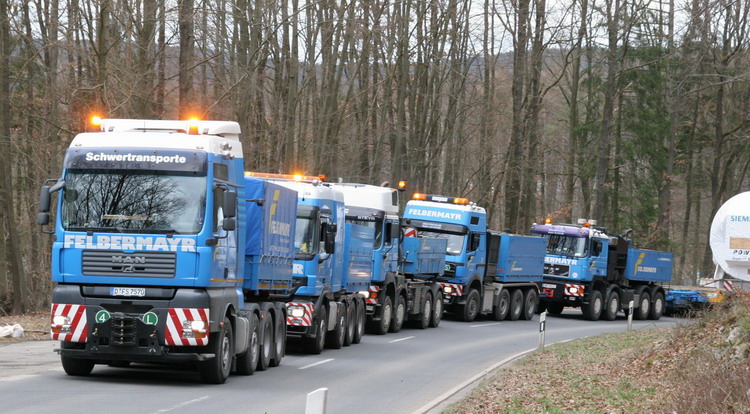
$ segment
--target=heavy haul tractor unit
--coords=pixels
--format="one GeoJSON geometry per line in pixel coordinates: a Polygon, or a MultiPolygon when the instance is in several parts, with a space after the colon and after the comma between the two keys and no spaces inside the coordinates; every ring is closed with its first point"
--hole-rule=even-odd
{"type": "Polygon", "coordinates": [[[497,320],[532,319],[537,309],[538,293],[537,283],[542,280],[545,250],[545,240],[538,237],[517,235],[487,230],[486,210],[463,198],[416,193],[406,206],[403,216],[404,234],[427,238],[443,239],[447,241],[445,252],[445,271],[436,278],[442,289],[444,306],[465,321],[472,321],[480,314],[487,314],[497,320]]]}
{"type": "Polygon", "coordinates": [[[628,231],[623,235],[609,234],[605,228],[596,226],[596,221],[579,220],[579,224],[552,224],[550,220],[544,224],[534,224],[531,229],[532,233],[543,236],[547,241],[547,252],[544,262],[544,278],[540,283],[540,305],[552,314],[560,314],[564,307],[580,307],[585,318],[592,320],[604,319],[614,320],[620,310],[628,310],[630,301],[634,302],[634,319],[660,319],[665,309],[665,290],[662,285],[671,282],[673,261],[672,253],[634,248],[628,231]]]}
{"type": "Polygon", "coordinates": [[[41,188],[39,223],[44,231],[54,235],[51,274],[57,285],[52,293],[51,338],[61,341],[60,353],[64,370],[71,375],[88,375],[97,363],[125,367],[132,362],[182,362],[196,364],[201,378],[208,383],[224,383],[232,369],[242,375],[280,364],[285,352],[286,298],[291,293],[297,201],[297,192],[276,184],[245,177],[239,125],[235,122],[211,121],[111,120],[102,120],[97,131],[76,135],[66,152],[61,176],[41,188]],[[52,230],[46,230],[50,222],[50,203],[52,193],[59,193],[52,230]]]}

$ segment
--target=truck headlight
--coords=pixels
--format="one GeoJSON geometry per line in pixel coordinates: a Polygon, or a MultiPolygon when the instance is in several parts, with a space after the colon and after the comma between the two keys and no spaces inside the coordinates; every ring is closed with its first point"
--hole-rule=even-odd
{"type": "Polygon", "coordinates": [[[365,300],[366,299],[370,297],[370,292],[368,291],[361,291],[357,293],[361,294],[360,295],[364,296],[365,300]]]}
{"type": "Polygon", "coordinates": [[[57,326],[70,325],[71,321],[70,317],[62,315],[55,315],[53,318],[52,323],[57,326]]]}
{"type": "Polygon", "coordinates": [[[300,306],[289,307],[289,313],[292,317],[297,318],[302,318],[305,314],[305,308],[300,306]]]}
{"type": "Polygon", "coordinates": [[[578,293],[579,291],[580,290],[576,287],[570,287],[569,289],[569,293],[574,294],[578,293]]]}
{"type": "Polygon", "coordinates": [[[449,295],[453,293],[454,289],[452,286],[445,286],[444,285],[443,290],[446,295],[449,295]]]}

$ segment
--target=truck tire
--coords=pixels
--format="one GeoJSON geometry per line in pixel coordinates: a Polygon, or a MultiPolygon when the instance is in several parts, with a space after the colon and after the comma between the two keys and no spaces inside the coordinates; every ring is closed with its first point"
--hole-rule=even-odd
{"type": "Polygon", "coordinates": [[[510,294],[507,289],[503,288],[500,292],[497,305],[493,307],[493,311],[492,315],[493,319],[497,321],[501,321],[505,320],[508,314],[510,306],[510,294]]]}
{"type": "Polygon", "coordinates": [[[564,306],[565,305],[561,302],[546,302],[546,311],[550,314],[555,315],[559,315],[563,312],[564,306]]]}
{"type": "Polygon", "coordinates": [[[271,368],[281,365],[281,359],[285,356],[286,342],[286,319],[283,312],[280,310],[276,317],[274,332],[274,351],[270,363],[271,368]]]}
{"type": "Polygon", "coordinates": [[[360,343],[365,331],[366,315],[366,310],[363,298],[355,301],[355,314],[356,321],[354,333],[352,340],[352,344],[356,344],[360,343]]]}
{"type": "Polygon", "coordinates": [[[214,353],[215,357],[199,363],[198,368],[199,376],[204,383],[217,384],[221,384],[225,382],[231,371],[234,354],[232,325],[227,317],[225,317],[222,325],[217,333],[211,335],[208,346],[208,353],[214,353]]]}
{"type": "Polygon", "coordinates": [[[267,370],[271,363],[274,351],[274,344],[275,340],[274,335],[273,321],[269,312],[264,312],[260,323],[262,328],[261,331],[262,334],[260,342],[260,351],[257,371],[263,371],[267,370]]]}
{"type": "MultiPolygon", "coordinates": [[[[94,360],[76,358],[65,356],[61,356],[62,365],[67,375],[74,376],[88,376],[92,371],[95,364],[94,360]]],[[[61,349],[74,349],[80,346],[78,343],[70,342],[61,342],[61,349]]]]}
{"type": "Polygon", "coordinates": [[[597,290],[593,290],[589,298],[589,304],[582,304],[582,312],[585,318],[591,321],[597,321],[601,316],[604,305],[602,296],[601,292],[597,290]]]}
{"type": "Polygon", "coordinates": [[[633,318],[639,320],[647,320],[650,312],[650,297],[649,293],[645,290],[643,290],[640,295],[639,300],[639,306],[636,310],[635,308],[633,318]]]}
{"type": "Polygon", "coordinates": [[[396,298],[396,304],[394,308],[393,317],[390,327],[390,332],[395,333],[399,332],[403,326],[406,316],[406,304],[403,296],[399,295],[396,298]]]}
{"type": "Polygon", "coordinates": [[[522,320],[532,320],[535,314],[538,300],[538,295],[535,289],[528,289],[524,294],[524,299],[523,310],[520,316],[522,320]]]}
{"type": "Polygon", "coordinates": [[[376,321],[372,321],[371,328],[372,332],[378,335],[384,335],[389,331],[393,315],[393,307],[391,297],[386,295],[383,300],[383,303],[381,307],[381,315],[380,320],[376,321]]]}
{"type": "Polygon", "coordinates": [[[433,328],[438,327],[442,319],[443,311],[443,297],[442,292],[438,290],[433,301],[433,310],[432,315],[429,326],[433,328]]]}
{"type": "Polygon", "coordinates": [[[653,304],[652,305],[649,314],[649,319],[655,320],[659,320],[664,312],[665,304],[664,297],[663,293],[659,291],[654,294],[653,304]]]}
{"type": "Polygon", "coordinates": [[[251,318],[251,326],[248,341],[248,345],[247,350],[243,353],[236,356],[236,372],[240,375],[252,375],[256,370],[260,353],[259,326],[259,319],[257,315],[253,314],[251,318]]]}
{"type": "Polygon", "coordinates": [[[462,305],[462,320],[466,322],[470,322],[474,320],[479,313],[480,301],[480,297],[479,293],[476,289],[470,288],[464,305],[462,305]]]}
{"type": "Polygon", "coordinates": [[[335,329],[331,331],[329,331],[327,341],[327,346],[332,349],[340,349],[344,344],[345,339],[346,335],[347,325],[347,313],[344,302],[338,306],[344,306],[343,310],[339,312],[335,329]]]}
{"type": "Polygon", "coordinates": [[[510,293],[511,299],[509,305],[510,305],[508,314],[506,317],[508,320],[515,321],[519,319],[523,310],[523,306],[524,298],[523,292],[519,289],[513,289],[510,293]]]}
{"type": "Polygon", "coordinates": [[[346,308],[347,317],[347,321],[346,332],[343,345],[346,346],[350,346],[353,340],[356,322],[355,311],[355,306],[354,301],[347,303],[346,308]]]}
{"type": "Polygon", "coordinates": [[[317,323],[315,326],[315,338],[305,338],[305,347],[308,352],[312,354],[320,354],[324,348],[327,330],[327,313],[325,307],[323,305],[318,312],[318,318],[317,323]]]}
{"type": "Polygon", "coordinates": [[[612,290],[609,294],[606,303],[602,316],[606,320],[611,321],[615,320],[620,309],[620,298],[619,294],[616,290],[612,290]]]}
{"type": "Polygon", "coordinates": [[[414,322],[415,327],[419,329],[427,329],[429,326],[432,318],[433,302],[432,297],[432,293],[428,292],[423,301],[418,318],[414,322]]]}

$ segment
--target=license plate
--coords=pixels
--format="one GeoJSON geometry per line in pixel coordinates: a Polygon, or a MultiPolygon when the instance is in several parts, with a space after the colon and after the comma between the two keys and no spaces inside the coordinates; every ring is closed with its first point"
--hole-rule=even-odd
{"type": "Polygon", "coordinates": [[[146,288],[140,288],[118,287],[114,287],[110,289],[110,296],[127,296],[144,297],[146,294],[146,288]]]}
{"type": "Polygon", "coordinates": [[[543,283],[542,286],[543,288],[554,289],[556,288],[556,286],[555,284],[551,284],[543,283]]]}

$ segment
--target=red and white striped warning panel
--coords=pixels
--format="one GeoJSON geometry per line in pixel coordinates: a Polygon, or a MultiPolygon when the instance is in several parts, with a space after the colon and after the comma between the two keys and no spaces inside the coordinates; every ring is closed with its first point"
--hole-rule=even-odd
{"type": "Polygon", "coordinates": [[[305,302],[287,302],[287,316],[286,321],[288,326],[294,326],[307,327],[312,326],[314,311],[314,307],[313,303],[305,302]]]}
{"type": "Polygon", "coordinates": [[[208,344],[209,330],[209,308],[169,308],[166,323],[165,341],[167,345],[174,346],[202,346],[208,344]]]}
{"type": "Polygon", "coordinates": [[[371,286],[367,289],[370,293],[370,294],[365,300],[367,305],[375,305],[377,304],[379,300],[379,296],[378,294],[380,290],[380,286],[371,286]]]}
{"type": "Polygon", "coordinates": [[[730,291],[734,290],[734,281],[728,280],[723,280],[723,288],[728,291],[730,291]]]}
{"type": "Polygon", "coordinates": [[[403,234],[404,232],[404,237],[417,237],[417,232],[415,228],[411,227],[404,227],[403,234]]]}
{"type": "Polygon", "coordinates": [[[439,283],[445,295],[452,296],[462,296],[463,292],[463,285],[458,284],[444,283],[439,283]]]}
{"type": "Polygon", "coordinates": [[[570,284],[565,284],[564,293],[565,296],[583,297],[584,293],[584,285],[570,284]]]}
{"type": "Polygon", "coordinates": [[[87,338],[88,330],[86,312],[86,307],[83,305],[59,304],[52,304],[51,309],[51,324],[50,326],[52,339],[69,342],[86,342],[87,338]]]}

